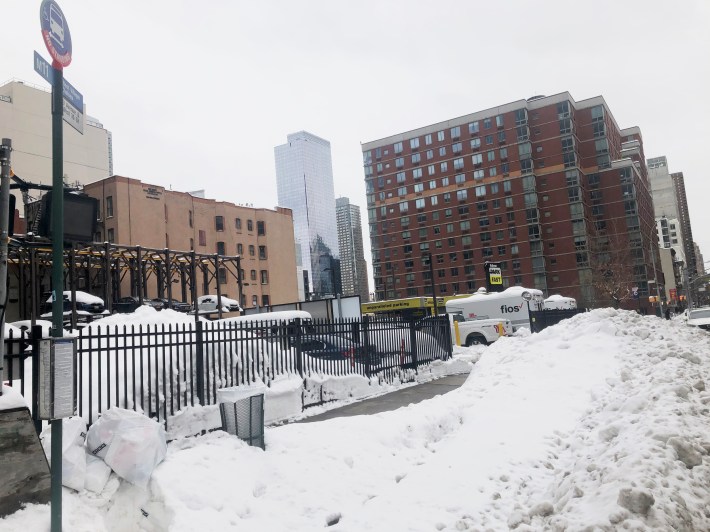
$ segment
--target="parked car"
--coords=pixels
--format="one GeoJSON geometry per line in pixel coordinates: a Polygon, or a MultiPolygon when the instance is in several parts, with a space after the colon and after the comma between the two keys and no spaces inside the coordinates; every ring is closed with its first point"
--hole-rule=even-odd
{"type": "MultiPolygon", "coordinates": [[[[212,312],[217,312],[218,308],[218,296],[214,295],[206,295],[198,297],[198,311],[207,313],[212,312]]],[[[237,301],[221,295],[221,302],[222,312],[240,312],[242,309],[237,301]]]]}
{"type": "MultiPolygon", "coordinates": [[[[76,291],[76,306],[77,314],[90,315],[104,314],[105,310],[104,301],[100,298],[82,291],[76,291]]],[[[72,291],[63,291],[63,313],[68,313],[72,311],[72,291]]],[[[53,300],[51,294],[43,304],[41,310],[43,317],[51,316],[53,309],[53,300]]]]}
{"type": "Polygon", "coordinates": [[[363,363],[365,362],[365,354],[363,346],[350,340],[347,338],[335,335],[306,335],[301,337],[301,348],[304,353],[312,357],[327,360],[352,360],[363,363]]]}
{"type": "MultiPolygon", "coordinates": [[[[141,306],[140,299],[136,296],[125,296],[117,300],[113,308],[116,313],[131,313],[141,306]]],[[[163,303],[158,300],[144,298],[142,304],[153,308],[159,310],[163,308],[163,303]]]]}
{"type": "Polygon", "coordinates": [[[710,307],[703,307],[690,310],[688,314],[687,321],[688,325],[696,326],[706,330],[710,330],[710,307]]]}
{"type": "Polygon", "coordinates": [[[176,311],[181,312],[189,312],[193,308],[192,304],[179,301],[175,299],[161,298],[157,298],[156,301],[158,301],[162,304],[162,308],[169,308],[176,311]]]}

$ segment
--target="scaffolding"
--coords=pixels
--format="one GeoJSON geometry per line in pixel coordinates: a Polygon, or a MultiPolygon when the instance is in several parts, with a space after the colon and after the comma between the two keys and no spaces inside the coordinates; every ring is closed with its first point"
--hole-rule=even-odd
{"type": "MultiPolygon", "coordinates": [[[[80,290],[102,298],[110,314],[115,304],[123,295],[136,296],[141,305],[150,292],[159,298],[176,299],[191,303],[197,317],[197,297],[209,294],[209,285],[214,282],[217,296],[221,297],[221,284],[226,283],[227,275],[237,280],[240,304],[243,291],[240,256],[228,256],[162,249],[155,249],[138,246],[125,246],[104,242],[105,243],[73,244],[65,247],[63,268],[64,276],[64,289],[72,292],[72,301],[76,301],[75,292],[80,290]],[[198,292],[201,277],[202,295],[198,292]]],[[[51,290],[52,250],[51,243],[45,239],[11,239],[8,258],[8,274],[17,280],[19,313],[21,318],[34,321],[39,318],[42,300],[51,290]]],[[[74,307],[71,313],[71,325],[74,329],[77,324],[77,313],[74,307]]],[[[217,305],[218,318],[222,317],[221,305],[217,305]]]]}

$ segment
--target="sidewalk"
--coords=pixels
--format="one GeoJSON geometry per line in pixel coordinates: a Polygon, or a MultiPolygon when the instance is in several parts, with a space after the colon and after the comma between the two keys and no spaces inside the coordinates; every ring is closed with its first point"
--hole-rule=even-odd
{"type": "Polygon", "coordinates": [[[393,392],[369,399],[354,403],[297,421],[297,423],[305,423],[321,421],[333,418],[375,414],[380,412],[391,411],[410,404],[414,404],[433,397],[444,394],[461,386],[468,377],[468,374],[460,374],[445,377],[425,383],[407,387],[393,392]]]}

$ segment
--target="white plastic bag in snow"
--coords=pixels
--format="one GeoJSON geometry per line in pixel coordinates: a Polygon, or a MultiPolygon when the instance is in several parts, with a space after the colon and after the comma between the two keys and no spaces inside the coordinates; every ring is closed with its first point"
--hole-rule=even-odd
{"type": "Polygon", "coordinates": [[[87,430],[87,426],[85,421],[81,417],[75,416],[73,417],[62,419],[62,450],[64,454],[70,446],[84,446],[87,430]]]}
{"type": "Polygon", "coordinates": [[[79,491],[83,490],[84,486],[87,463],[87,459],[86,452],[83,446],[73,445],[62,453],[62,485],[69,488],[79,491]]]}
{"type": "Polygon", "coordinates": [[[136,485],[145,487],[155,467],[165,458],[167,447],[165,430],[162,425],[134,411],[117,408],[110,408],[90,427],[87,439],[88,450],[92,455],[102,458],[107,465],[121,477],[136,485]]]}
{"type": "Polygon", "coordinates": [[[98,494],[102,492],[108,481],[112,469],[101,459],[90,454],[86,454],[86,471],[84,483],[84,487],[88,490],[98,494]]]}

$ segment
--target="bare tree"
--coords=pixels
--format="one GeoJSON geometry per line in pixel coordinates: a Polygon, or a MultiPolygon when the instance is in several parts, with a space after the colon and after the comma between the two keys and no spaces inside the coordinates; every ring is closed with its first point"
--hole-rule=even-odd
{"type": "Polygon", "coordinates": [[[630,244],[627,233],[614,230],[615,224],[606,225],[598,222],[593,224],[590,232],[589,257],[592,284],[601,303],[611,305],[615,308],[619,308],[623,302],[632,297],[631,288],[634,284],[634,270],[630,244]]]}

